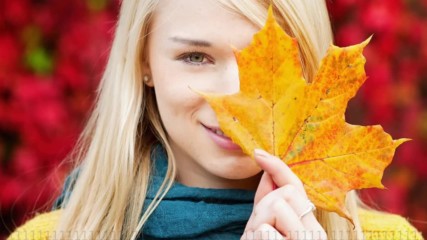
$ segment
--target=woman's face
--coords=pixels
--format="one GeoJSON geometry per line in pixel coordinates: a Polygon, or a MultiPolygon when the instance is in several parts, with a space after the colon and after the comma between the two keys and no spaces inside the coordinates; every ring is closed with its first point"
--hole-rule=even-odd
{"type": "Polygon", "coordinates": [[[242,49],[250,43],[253,34],[259,30],[247,20],[225,8],[214,0],[167,0],[161,1],[155,12],[149,35],[148,50],[148,70],[153,80],[148,84],[154,87],[159,111],[178,165],[178,181],[189,186],[213,188],[238,188],[255,189],[258,182],[260,169],[253,160],[248,157],[228,139],[221,136],[217,119],[213,110],[203,98],[192,90],[225,94],[235,93],[239,91],[238,67],[232,48],[242,49]]]}

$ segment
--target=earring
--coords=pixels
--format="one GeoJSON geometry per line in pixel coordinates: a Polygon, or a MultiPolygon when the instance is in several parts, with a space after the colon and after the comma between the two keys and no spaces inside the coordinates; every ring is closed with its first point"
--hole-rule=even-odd
{"type": "Polygon", "coordinates": [[[149,77],[148,75],[144,75],[143,77],[143,81],[146,83],[148,83],[150,78],[149,77]]]}

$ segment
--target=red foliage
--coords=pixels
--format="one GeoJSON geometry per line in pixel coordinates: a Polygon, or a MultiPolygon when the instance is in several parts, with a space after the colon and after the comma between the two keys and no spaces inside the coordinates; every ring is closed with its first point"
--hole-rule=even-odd
{"type": "MultiPolygon", "coordinates": [[[[118,9],[118,1],[15,0],[0,1],[0,216],[3,220],[0,226],[0,239],[31,216],[34,210],[49,209],[61,185],[68,166],[58,167],[75,142],[92,103],[93,95],[105,64],[118,9]]],[[[414,140],[400,147],[393,163],[387,170],[384,179],[387,190],[369,190],[362,193],[365,200],[373,199],[381,209],[401,214],[409,218],[422,232],[427,233],[427,216],[427,116],[427,37],[427,1],[381,0],[336,0],[328,2],[337,45],[344,46],[360,42],[373,34],[371,44],[366,48],[368,80],[357,97],[350,104],[350,109],[347,115],[349,121],[359,124],[380,124],[396,138],[409,137],[414,140]]]]}
{"type": "Polygon", "coordinates": [[[426,59],[427,39],[427,6],[426,1],[380,0],[364,0],[360,1],[336,0],[329,3],[337,45],[343,46],[353,44],[361,41],[373,34],[373,38],[365,53],[367,60],[366,70],[369,78],[359,95],[354,100],[347,115],[350,120],[360,124],[380,124],[396,138],[401,137],[410,137],[412,141],[401,146],[392,165],[388,168],[384,177],[384,183],[388,190],[368,190],[361,192],[364,199],[380,209],[404,215],[420,230],[427,235],[427,194],[425,194],[427,179],[427,63],[426,59]]]}
{"type": "Polygon", "coordinates": [[[17,0],[15,1],[0,1],[0,213],[2,220],[0,226],[0,239],[8,235],[8,233],[33,215],[35,211],[41,211],[49,209],[57,195],[69,166],[61,163],[73,146],[82,128],[93,100],[95,90],[105,65],[118,8],[118,3],[111,1],[95,1],[99,5],[94,6],[92,1],[67,1],[45,0],[41,1],[17,0]]]}

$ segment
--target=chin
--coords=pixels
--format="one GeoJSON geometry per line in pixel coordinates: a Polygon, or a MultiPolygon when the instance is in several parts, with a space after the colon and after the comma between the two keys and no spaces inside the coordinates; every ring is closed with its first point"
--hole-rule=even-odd
{"type": "Polygon", "coordinates": [[[226,176],[223,177],[232,180],[240,180],[247,179],[253,177],[257,175],[261,172],[261,169],[257,169],[257,170],[249,172],[248,171],[244,171],[236,172],[238,171],[232,172],[226,176]]]}
{"type": "Polygon", "coordinates": [[[250,157],[244,157],[246,158],[235,162],[232,162],[228,164],[224,164],[216,168],[217,175],[223,178],[233,180],[238,180],[245,179],[253,177],[262,171],[262,169],[256,164],[254,160],[249,158],[250,157]]]}

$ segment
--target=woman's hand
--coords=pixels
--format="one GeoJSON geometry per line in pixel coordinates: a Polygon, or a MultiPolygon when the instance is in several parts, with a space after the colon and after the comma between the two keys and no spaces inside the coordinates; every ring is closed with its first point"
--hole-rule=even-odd
{"type": "Polygon", "coordinates": [[[245,233],[240,240],[258,239],[256,240],[273,239],[327,239],[326,233],[315,217],[310,208],[311,203],[308,199],[301,181],[284,162],[277,158],[262,150],[255,150],[255,159],[264,172],[256,192],[253,211],[245,229],[245,233]]]}

